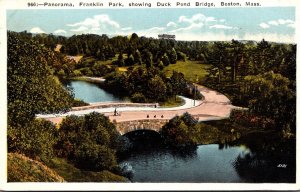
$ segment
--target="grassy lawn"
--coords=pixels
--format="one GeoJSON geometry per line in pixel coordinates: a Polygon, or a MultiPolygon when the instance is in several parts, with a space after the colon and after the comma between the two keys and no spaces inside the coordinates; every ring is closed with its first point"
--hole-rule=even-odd
{"type": "Polygon", "coordinates": [[[186,79],[195,82],[196,80],[196,74],[199,82],[203,82],[205,78],[205,75],[209,74],[207,73],[206,69],[210,67],[210,65],[208,64],[201,64],[197,61],[192,61],[188,60],[186,61],[177,61],[177,63],[175,64],[171,64],[168,66],[164,68],[164,71],[169,78],[172,74],[172,70],[183,73],[186,79]]]}
{"type": "Polygon", "coordinates": [[[184,104],[184,100],[181,98],[177,96],[176,98],[176,102],[174,99],[175,98],[171,98],[166,101],[162,103],[159,103],[160,107],[175,107],[180,106],[184,104]]]}
{"type": "Polygon", "coordinates": [[[55,171],[68,182],[127,182],[126,178],[115,174],[105,170],[103,171],[98,172],[88,171],[83,171],[75,167],[64,159],[60,158],[53,158],[55,159],[51,159],[51,161],[52,162],[48,163],[48,166],[55,171]]]}
{"type": "Polygon", "coordinates": [[[108,60],[104,61],[99,60],[96,58],[92,56],[88,57],[85,57],[82,59],[83,61],[88,63],[95,62],[100,63],[106,65],[111,65],[112,64],[112,60],[108,60]]]}

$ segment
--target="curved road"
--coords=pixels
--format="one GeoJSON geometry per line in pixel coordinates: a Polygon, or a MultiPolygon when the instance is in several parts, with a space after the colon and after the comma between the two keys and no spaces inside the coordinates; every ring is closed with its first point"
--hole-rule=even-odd
{"type": "MultiPolygon", "coordinates": [[[[213,90],[206,87],[200,85],[196,85],[198,89],[204,97],[204,99],[200,101],[196,101],[195,106],[193,100],[182,97],[185,101],[185,104],[182,106],[171,108],[157,108],[144,106],[140,107],[118,107],[117,110],[120,114],[119,116],[114,116],[115,107],[98,108],[78,110],[72,110],[67,113],[63,114],[37,115],[38,118],[44,118],[49,120],[54,123],[60,123],[65,116],[70,115],[82,115],[87,114],[94,111],[97,112],[102,113],[107,116],[108,116],[111,121],[121,122],[128,121],[140,120],[149,119],[170,119],[177,115],[181,115],[186,112],[190,113],[192,115],[200,121],[215,120],[227,118],[230,116],[231,109],[240,107],[233,106],[230,101],[227,97],[213,90]]],[[[112,103],[110,104],[114,105],[117,103],[112,103]]]]}

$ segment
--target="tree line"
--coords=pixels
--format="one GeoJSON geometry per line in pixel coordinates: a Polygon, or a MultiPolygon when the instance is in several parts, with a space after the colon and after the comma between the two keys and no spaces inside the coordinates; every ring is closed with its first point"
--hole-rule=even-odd
{"type": "Polygon", "coordinates": [[[140,66],[128,70],[127,72],[116,72],[112,73],[106,77],[105,86],[119,95],[129,96],[133,102],[163,102],[167,100],[167,99],[174,98],[176,102],[176,95],[183,95],[197,99],[201,98],[200,92],[194,88],[190,82],[185,79],[183,74],[175,71],[173,71],[172,75],[169,79],[162,71],[157,68],[153,67],[148,68],[140,66]]]}

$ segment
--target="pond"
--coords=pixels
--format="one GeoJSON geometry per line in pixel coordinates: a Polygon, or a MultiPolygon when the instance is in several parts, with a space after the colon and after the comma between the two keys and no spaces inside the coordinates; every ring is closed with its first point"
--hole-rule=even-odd
{"type": "MultiPolygon", "coordinates": [[[[223,183],[291,183],[295,182],[296,169],[295,150],[295,142],[291,143],[284,143],[277,137],[272,137],[268,134],[264,135],[260,133],[239,140],[240,141],[230,145],[219,144],[199,145],[191,149],[177,150],[168,148],[163,144],[163,140],[157,132],[149,131],[135,131],[125,135],[130,141],[132,145],[131,149],[120,156],[119,162],[121,167],[127,166],[131,174],[130,178],[132,182],[181,182],[210,183],[214,182],[223,183]]],[[[123,101],[123,99],[112,94],[106,91],[96,84],[83,81],[72,81],[64,82],[64,85],[72,87],[76,98],[81,99],[86,102],[98,102],[123,101]]]]}
{"type": "MultiPolygon", "coordinates": [[[[169,148],[163,145],[163,142],[158,133],[145,132],[139,131],[139,133],[129,133],[125,135],[133,143],[133,148],[125,155],[121,157],[120,167],[126,167],[131,173],[130,178],[132,182],[159,182],[170,183],[174,182],[179,183],[259,183],[284,183],[295,182],[295,158],[294,153],[287,155],[288,151],[271,151],[272,146],[256,148],[253,146],[251,150],[247,145],[239,144],[232,145],[224,144],[219,144],[199,145],[190,149],[179,150],[169,148]],[[287,168],[278,167],[279,164],[286,164],[287,168]]],[[[252,138],[254,142],[256,138],[252,138]]]]}
{"type": "Polygon", "coordinates": [[[113,102],[124,101],[124,99],[115,95],[111,93],[110,93],[102,88],[97,84],[84,81],[70,80],[66,80],[62,82],[64,86],[72,88],[75,96],[75,98],[80,99],[88,103],[101,102],[113,102]]]}

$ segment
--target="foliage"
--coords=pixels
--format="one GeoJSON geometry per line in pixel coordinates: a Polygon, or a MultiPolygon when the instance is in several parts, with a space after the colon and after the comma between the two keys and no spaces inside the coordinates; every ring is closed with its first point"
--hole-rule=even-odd
{"type": "Polygon", "coordinates": [[[251,76],[245,77],[246,84],[245,97],[247,97],[249,102],[249,107],[252,112],[256,114],[261,115],[274,120],[281,129],[293,129],[293,132],[295,132],[296,115],[295,102],[296,97],[294,92],[289,88],[290,83],[289,79],[279,74],[273,73],[272,71],[261,75],[251,76]]]}
{"type": "Polygon", "coordinates": [[[8,179],[7,177],[8,182],[64,182],[64,179],[60,176],[53,170],[52,170],[43,164],[39,162],[17,153],[8,153],[7,158],[7,169],[8,179]]]}
{"type": "Polygon", "coordinates": [[[119,95],[121,93],[130,96],[134,101],[149,102],[163,102],[172,97],[176,98],[176,95],[181,94],[188,95],[189,90],[188,86],[188,82],[184,78],[184,74],[180,73],[174,71],[171,78],[167,78],[158,68],[154,67],[149,67],[137,66],[132,69],[127,71],[123,73],[117,72],[111,74],[107,77],[105,82],[106,86],[112,90],[118,90],[119,95]]]}
{"type": "Polygon", "coordinates": [[[244,126],[234,121],[226,119],[224,120],[203,122],[199,122],[193,117],[190,114],[186,113],[181,116],[177,116],[171,119],[167,124],[162,127],[161,133],[165,140],[167,144],[176,148],[188,147],[193,146],[200,144],[207,144],[218,143],[225,144],[229,142],[233,142],[241,137],[241,135],[246,135],[249,131],[253,131],[253,129],[249,128],[249,123],[246,130],[244,126]]]}
{"type": "Polygon", "coordinates": [[[165,99],[165,95],[167,90],[166,91],[166,86],[162,78],[157,75],[155,77],[151,78],[148,82],[148,92],[147,96],[151,99],[155,100],[160,101],[165,99]]]}
{"type": "Polygon", "coordinates": [[[82,100],[78,99],[75,98],[73,102],[73,106],[72,104],[73,107],[85,106],[90,105],[82,100]]]}
{"type": "Polygon", "coordinates": [[[238,175],[242,178],[254,183],[260,182],[269,183],[296,183],[296,138],[288,139],[282,138],[279,134],[265,133],[259,132],[250,134],[246,137],[242,137],[236,142],[234,144],[238,145],[242,143],[246,145],[252,152],[244,155],[239,155],[233,163],[232,163],[238,175]],[[283,168],[279,165],[288,165],[283,168]]]}
{"type": "Polygon", "coordinates": [[[195,145],[197,144],[197,130],[195,126],[196,125],[196,121],[190,114],[186,113],[181,117],[177,116],[171,119],[167,124],[162,127],[161,133],[165,139],[167,143],[168,143],[173,146],[180,147],[195,145]]]}
{"type": "Polygon", "coordinates": [[[27,123],[34,118],[34,115],[40,113],[57,113],[61,111],[67,111],[71,106],[73,99],[70,94],[59,82],[53,75],[49,67],[49,63],[51,63],[54,58],[51,51],[33,41],[25,41],[17,34],[12,32],[8,32],[8,51],[7,70],[8,110],[8,123],[11,125],[16,124],[20,124],[22,125],[27,123]]]}
{"type": "Polygon", "coordinates": [[[127,180],[126,178],[118,175],[106,170],[97,172],[93,171],[89,171],[81,170],[77,168],[72,164],[66,160],[62,158],[54,158],[46,165],[53,170],[54,170],[60,175],[68,182],[126,182],[127,180]]]}
{"type": "Polygon", "coordinates": [[[133,94],[131,98],[132,102],[145,103],[146,102],[146,98],[145,97],[142,93],[137,92],[133,94]]]}
{"type": "Polygon", "coordinates": [[[116,130],[114,125],[110,122],[108,118],[101,114],[93,112],[83,117],[69,116],[62,121],[59,131],[59,140],[56,146],[56,149],[59,156],[68,158],[70,160],[75,163],[75,165],[83,169],[90,170],[112,170],[117,167],[116,156],[115,157],[116,150],[122,150],[122,142],[121,137],[116,130]]]}
{"type": "Polygon", "coordinates": [[[53,148],[57,140],[57,128],[48,121],[41,119],[36,119],[25,125],[8,125],[7,135],[8,139],[8,152],[15,152],[24,154],[29,157],[42,160],[42,161],[46,161],[50,158],[54,156],[53,148]]]}

